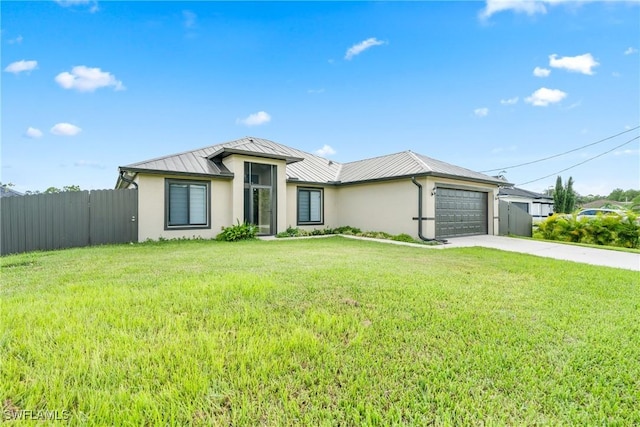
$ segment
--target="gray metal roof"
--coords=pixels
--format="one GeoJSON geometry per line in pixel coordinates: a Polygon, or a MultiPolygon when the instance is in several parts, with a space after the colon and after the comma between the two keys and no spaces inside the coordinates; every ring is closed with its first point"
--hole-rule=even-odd
{"type": "Polygon", "coordinates": [[[238,140],[153,159],[120,167],[122,171],[138,172],[167,173],[226,177],[233,176],[222,163],[221,158],[235,153],[286,160],[287,164],[286,173],[287,179],[311,183],[351,183],[374,180],[391,179],[402,176],[431,175],[466,179],[484,183],[505,184],[502,180],[408,151],[342,164],[262,138],[246,137],[238,140]]]}
{"type": "Polygon", "coordinates": [[[523,189],[518,188],[514,187],[504,187],[499,189],[499,196],[505,195],[506,196],[515,196],[528,198],[535,199],[544,199],[553,200],[553,197],[523,189]]]}
{"type": "Polygon", "coordinates": [[[8,187],[0,186],[0,197],[8,197],[23,196],[23,193],[21,193],[8,187]]]}

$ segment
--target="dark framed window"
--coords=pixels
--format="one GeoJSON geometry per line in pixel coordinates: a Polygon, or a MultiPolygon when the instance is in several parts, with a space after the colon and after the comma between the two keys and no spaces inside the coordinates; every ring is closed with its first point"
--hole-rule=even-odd
{"type": "Polygon", "coordinates": [[[165,229],[184,228],[210,228],[210,183],[206,181],[193,181],[170,179],[165,180],[165,229]]]}
{"type": "Polygon", "coordinates": [[[298,188],[297,199],[298,225],[313,224],[323,224],[324,220],[323,209],[323,189],[319,188],[298,188]]]}

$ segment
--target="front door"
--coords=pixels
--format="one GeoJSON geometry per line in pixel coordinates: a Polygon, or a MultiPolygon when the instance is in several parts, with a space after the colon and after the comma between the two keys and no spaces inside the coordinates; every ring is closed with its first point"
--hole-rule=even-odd
{"type": "Polygon", "coordinates": [[[257,234],[262,235],[270,235],[275,234],[276,230],[275,224],[276,222],[275,202],[276,196],[276,166],[274,165],[247,162],[244,167],[245,171],[244,185],[245,191],[244,207],[245,221],[257,227],[257,234]]]}
{"type": "Polygon", "coordinates": [[[252,186],[252,192],[251,209],[252,217],[250,222],[256,225],[258,229],[256,234],[267,235],[272,234],[272,206],[271,187],[262,187],[252,186]]]}

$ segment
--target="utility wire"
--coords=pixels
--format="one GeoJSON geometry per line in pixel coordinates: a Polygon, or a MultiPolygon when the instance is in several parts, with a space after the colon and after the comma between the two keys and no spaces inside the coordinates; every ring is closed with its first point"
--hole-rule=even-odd
{"type": "Polygon", "coordinates": [[[489,172],[506,170],[537,163],[558,157],[598,144],[614,138],[624,134],[635,130],[640,128],[640,126],[635,127],[606,138],[600,140],[565,152],[540,159],[524,163],[511,166],[482,171],[479,172],[485,173],[489,172]]]}
{"type": "Polygon", "coordinates": [[[543,177],[522,183],[515,185],[520,186],[528,184],[542,180],[561,173],[581,165],[600,157],[626,145],[636,140],[640,139],[640,136],[636,136],[630,140],[607,151],[585,160],[581,162],[569,167],[562,170],[543,177]]]}

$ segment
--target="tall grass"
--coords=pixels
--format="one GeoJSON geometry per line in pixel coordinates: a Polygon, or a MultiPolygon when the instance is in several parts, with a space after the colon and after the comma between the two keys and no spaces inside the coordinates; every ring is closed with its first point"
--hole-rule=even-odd
{"type": "Polygon", "coordinates": [[[72,425],[244,425],[535,424],[640,424],[640,294],[637,273],[476,248],[440,251],[334,238],[330,239],[235,243],[188,241],[99,247],[2,257],[2,308],[0,312],[0,394],[6,414],[26,410],[70,411],[72,425]]]}

